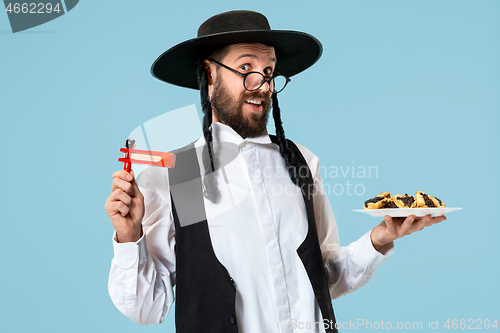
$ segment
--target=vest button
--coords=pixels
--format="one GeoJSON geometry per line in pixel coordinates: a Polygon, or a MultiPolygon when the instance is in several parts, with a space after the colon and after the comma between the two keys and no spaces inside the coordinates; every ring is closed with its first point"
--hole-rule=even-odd
{"type": "Polygon", "coordinates": [[[235,284],[234,283],[234,280],[231,276],[230,279],[231,283],[235,284]]]}
{"type": "Polygon", "coordinates": [[[233,326],[236,322],[236,320],[234,316],[231,316],[230,321],[232,325],[233,323],[233,326]]]}

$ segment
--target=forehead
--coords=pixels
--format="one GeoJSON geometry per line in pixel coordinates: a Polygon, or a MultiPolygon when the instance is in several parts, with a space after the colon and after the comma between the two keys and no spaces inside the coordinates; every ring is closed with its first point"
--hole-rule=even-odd
{"type": "Polygon", "coordinates": [[[263,61],[272,62],[276,62],[276,57],[274,47],[258,43],[242,43],[238,44],[235,44],[228,46],[227,52],[224,58],[224,61],[235,61],[240,58],[244,56],[251,56],[252,58],[256,58],[263,61]]]}

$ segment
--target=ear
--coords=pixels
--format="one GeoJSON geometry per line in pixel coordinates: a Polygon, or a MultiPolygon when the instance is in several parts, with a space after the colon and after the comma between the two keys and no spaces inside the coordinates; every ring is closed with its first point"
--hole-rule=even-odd
{"type": "Polygon", "coordinates": [[[208,84],[208,90],[209,98],[211,98],[213,88],[216,78],[216,69],[215,65],[211,62],[209,60],[205,59],[204,61],[203,59],[203,65],[205,69],[207,74],[208,84]]]}
{"type": "Polygon", "coordinates": [[[207,73],[208,82],[209,86],[214,84],[216,77],[216,69],[215,65],[210,62],[210,61],[206,59],[204,60],[203,61],[203,65],[207,73]]]}

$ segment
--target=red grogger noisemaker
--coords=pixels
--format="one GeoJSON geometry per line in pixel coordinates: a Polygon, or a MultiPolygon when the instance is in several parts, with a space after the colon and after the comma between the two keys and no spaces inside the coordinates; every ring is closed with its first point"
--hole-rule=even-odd
{"type": "Polygon", "coordinates": [[[136,145],[135,139],[130,138],[126,140],[126,148],[121,148],[120,151],[123,152],[123,157],[117,160],[124,163],[124,171],[131,172],[131,163],[143,164],[171,168],[173,168],[175,164],[175,159],[176,157],[174,153],[134,149],[136,145]]]}

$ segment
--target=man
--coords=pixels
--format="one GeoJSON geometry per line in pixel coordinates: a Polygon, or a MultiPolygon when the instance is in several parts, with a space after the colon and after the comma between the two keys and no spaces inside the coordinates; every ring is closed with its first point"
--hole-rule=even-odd
{"type": "Polygon", "coordinates": [[[233,11],[214,16],[201,25],[196,38],[173,47],[158,58],[152,68],[153,75],[162,80],[185,87],[200,89],[203,113],[203,137],[177,152],[177,166],[168,172],[152,167],[142,172],[139,186],[135,181],[133,172],[118,171],[113,174],[112,192],[105,206],[116,232],[113,238],[115,254],[110,274],[109,292],[117,308],[139,324],[162,323],[174,301],[173,286],[176,285],[176,326],[178,332],[294,332],[336,332],[331,300],[358,289],[370,280],[374,272],[393,252],[393,240],[440,221],[445,217],[393,219],[387,217],[381,224],[347,247],[340,248],[335,220],[321,183],[318,158],[307,149],[285,138],[281,122],[277,96],[292,76],[314,64],[321,55],[321,44],[314,37],[300,32],[271,30],[266,18],[257,12],[233,11]],[[265,129],[271,104],[277,136],[269,136],[265,129]],[[237,152],[223,163],[227,151],[237,152]]]}

